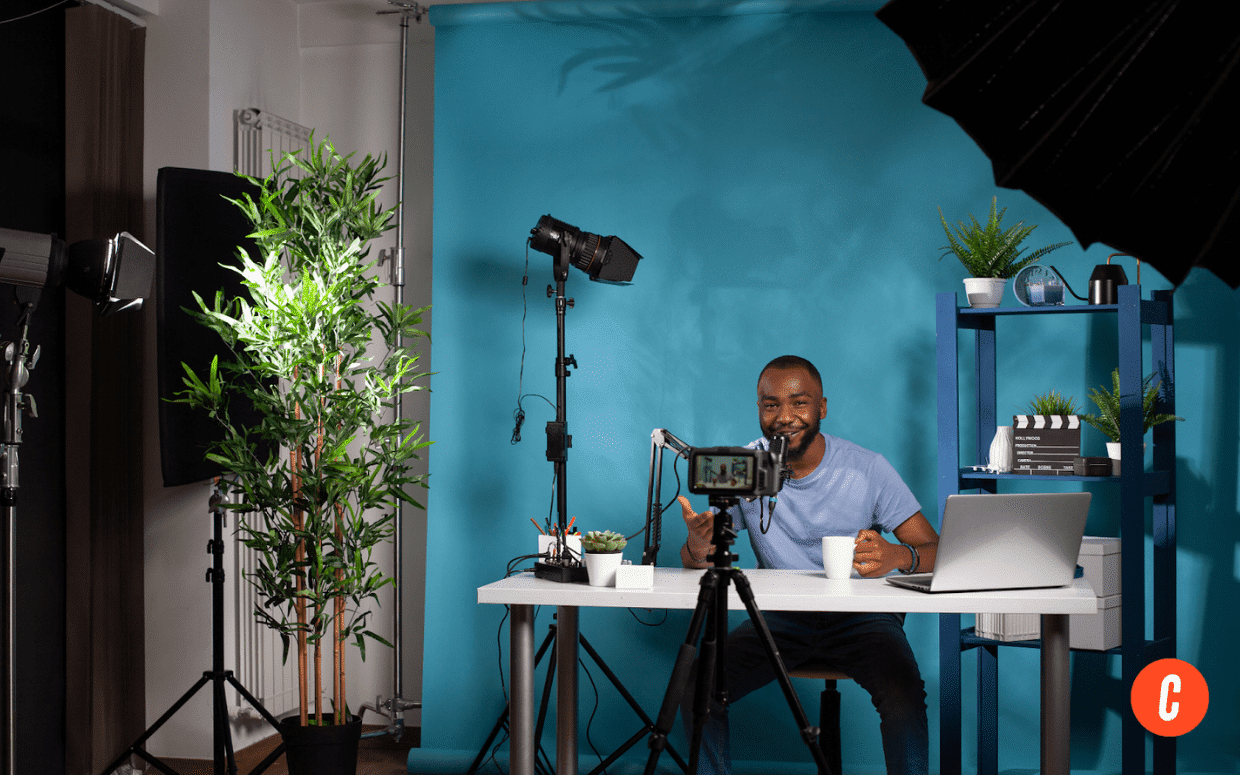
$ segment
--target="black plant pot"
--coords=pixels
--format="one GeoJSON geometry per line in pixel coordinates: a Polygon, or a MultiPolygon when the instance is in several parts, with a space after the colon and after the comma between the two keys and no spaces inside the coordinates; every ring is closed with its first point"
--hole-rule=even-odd
{"type": "Polygon", "coordinates": [[[356,772],[359,740],[362,726],[360,717],[354,716],[346,723],[341,725],[332,724],[333,714],[324,713],[322,726],[312,724],[303,728],[297,716],[280,721],[280,731],[286,747],[285,754],[289,775],[352,775],[356,772]]]}

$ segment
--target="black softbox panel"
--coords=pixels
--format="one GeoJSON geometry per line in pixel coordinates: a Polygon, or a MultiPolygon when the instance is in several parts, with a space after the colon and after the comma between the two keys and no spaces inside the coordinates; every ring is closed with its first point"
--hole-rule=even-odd
{"type": "MultiPolygon", "coordinates": [[[[165,487],[203,481],[226,472],[204,456],[209,442],[223,438],[221,429],[205,412],[168,401],[184,388],[182,363],[187,363],[204,379],[213,356],[227,357],[227,349],[217,334],[185,311],[198,309],[191,292],[197,292],[209,305],[220,288],[231,297],[243,292],[239,274],[220,263],[232,263],[239,245],[255,256],[255,244],[246,237],[253,229],[241,210],[223,197],[238,198],[244,193],[257,194],[255,186],[231,173],[181,168],[165,167],[158,171],[156,212],[157,218],[157,343],[161,468],[165,487]]],[[[251,408],[235,406],[229,408],[235,422],[254,418],[251,408]]]]}

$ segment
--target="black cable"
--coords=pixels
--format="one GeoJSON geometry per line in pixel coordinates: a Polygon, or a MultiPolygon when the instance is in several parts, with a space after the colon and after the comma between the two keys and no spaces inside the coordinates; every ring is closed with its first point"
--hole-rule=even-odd
{"type": "Polygon", "coordinates": [[[509,615],[510,611],[510,606],[504,605],[505,611],[497,629],[497,660],[499,672],[501,689],[503,694],[505,707],[508,707],[509,703],[508,696],[506,690],[506,683],[504,679],[503,660],[502,634],[503,626],[509,615]]]}
{"type": "Polygon", "coordinates": [[[7,19],[0,20],[0,24],[7,24],[31,17],[54,9],[69,2],[69,0],[60,0],[51,5],[20,16],[18,16],[7,19]]]}
{"type": "Polygon", "coordinates": [[[554,411],[556,405],[545,397],[539,394],[522,394],[523,382],[524,360],[526,352],[525,325],[528,309],[526,294],[525,290],[529,280],[528,266],[529,260],[529,242],[527,238],[525,257],[525,269],[522,281],[522,292],[523,310],[521,324],[521,334],[522,348],[520,361],[518,395],[517,406],[513,413],[514,423],[514,430],[509,444],[515,445],[521,441],[521,430],[525,420],[525,414],[522,404],[523,397],[532,396],[541,398],[549,404],[554,411]]]}
{"type": "MultiPolygon", "coordinates": [[[[579,658],[579,665],[584,671],[592,687],[594,695],[594,706],[587,722],[586,735],[587,741],[595,755],[599,759],[600,765],[603,761],[603,758],[591,738],[591,726],[600,705],[600,696],[598,690],[591,673],[583,660],[579,658]]],[[[606,773],[606,767],[601,772],[606,773]]]]}
{"type": "MultiPolygon", "coordinates": [[[[659,513],[659,518],[676,503],[681,491],[682,485],[677,466],[679,460],[683,457],[683,453],[678,453],[674,459],[672,469],[676,479],[677,485],[676,489],[673,495],[666,505],[661,507],[659,513]]],[[[644,526],[632,535],[626,537],[626,541],[631,540],[643,534],[649,525],[642,525],[644,526]]]]}
{"type": "MultiPolygon", "coordinates": [[[[639,617],[636,612],[638,609],[629,608],[628,611],[637,622],[645,626],[654,627],[660,626],[666,622],[668,617],[668,609],[662,609],[663,613],[663,618],[657,622],[649,622],[645,621],[639,617]]],[[[645,611],[651,611],[655,609],[639,609],[645,611]]]]}

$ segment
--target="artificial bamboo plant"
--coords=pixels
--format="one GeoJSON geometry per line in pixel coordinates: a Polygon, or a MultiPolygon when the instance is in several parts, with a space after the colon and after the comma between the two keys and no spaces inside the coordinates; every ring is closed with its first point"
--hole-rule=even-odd
{"type": "Polygon", "coordinates": [[[378,262],[369,259],[368,242],[391,227],[394,211],[377,204],[384,161],[368,155],[354,166],[351,156],[340,156],[327,138],[318,144],[312,135],[308,152],[284,154],[266,180],[250,179],[259,193],[233,201],[253,224],[257,257],[239,248],[234,267],[246,291],[232,299],[219,290],[210,306],[196,294],[200,320],[224,339],[231,355],[200,376],[187,366],[180,401],[205,409],[224,428],[223,440],[212,445],[208,456],[229,473],[229,506],[239,512],[238,529],[244,543],[258,555],[258,566],[248,579],[261,595],[255,618],[281,634],[286,662],[291,645],[296,645],[301,723],[323,723],[323,649],[328,648],[332,661],[334,722],[346,722],[344,649],[352,641],[364,659],[367,638],[390,644],[367,627],[379,590],[391,581],[371,559],[373,548],[391,538],[397,501],[421,507],[406,491],[410,485],[426,486],[423,476],[411,473],[411,462],[425,446],[416,420],[395,418],[394,407],[403,394],[418,390],[417,353],[405,343],[419,341],[422,310],[381,301],[378,262]],[[238,401],[251,401],[261,419],[252,428],[235,423],[228,408],[238,401]],[[312,690],[315,722],[310,722],[308,695],[312,690]]]}

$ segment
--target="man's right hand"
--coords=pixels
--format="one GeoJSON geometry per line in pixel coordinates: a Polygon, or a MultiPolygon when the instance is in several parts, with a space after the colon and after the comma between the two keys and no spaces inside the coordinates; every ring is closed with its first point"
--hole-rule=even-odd
{"type": "Polygon", "coordinates": [[[682,508],[682,515],[687,526],[688,534],[686,545],[690,558],[683,563],[688,567],[704,567],[708,562],[704,559],[711,553],[711,540],[713,533],[714,512],[709,509],[701,513],[695,513],[688,499],[683,495],[678,497],[678,501],[682,508]]]}

